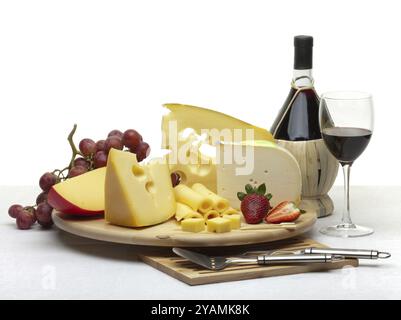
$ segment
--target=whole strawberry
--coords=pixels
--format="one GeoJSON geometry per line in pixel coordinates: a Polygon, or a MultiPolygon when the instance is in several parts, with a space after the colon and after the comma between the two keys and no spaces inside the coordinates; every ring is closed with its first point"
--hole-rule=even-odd
{"type": "Polygon", "coordinates": [[[271,208],[269,200],[273,197],[270,193],[266,194],[266,186],[263,182],[259,187],[253,187],[249,184],[246,185],[245,188],[246,193],[240,192],[236,193],[238,197],[241,202],[241,210],[247,223],[250,224],[257,224],[261,222],[265,217],[271,208]]]}

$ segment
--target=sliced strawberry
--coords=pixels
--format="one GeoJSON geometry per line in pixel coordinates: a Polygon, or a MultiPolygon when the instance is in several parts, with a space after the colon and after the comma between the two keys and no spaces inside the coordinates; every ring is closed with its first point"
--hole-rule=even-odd
{"type": "Polygon", "coordinates": [[[291,222],[296,220],[301,214],[301,213],[300,209],[296,207],[295,203],[288,201],[284,201],[279,204],[270,211],[264,220],[268,223],[273,223],[275,224],[285,222],[291,222]]]}

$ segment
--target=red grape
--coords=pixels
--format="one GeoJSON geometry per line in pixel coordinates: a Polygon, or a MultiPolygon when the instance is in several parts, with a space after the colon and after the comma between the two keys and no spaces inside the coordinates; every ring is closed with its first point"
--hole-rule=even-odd
{"type": "Polygon", "coordinates": [[[171,173],[171,179],[173,187],[174,187],[180,184],[181,180],[181,176],[176,172],[172,172],[174,173],[171,173]]]}
{"type": "Polygon", "coordinates": [[[16,217],[17,219],[18,214],[23,210],[23,206],[22,206],[18,204],[13,204],[15,205],[10,206],[8,210],[8,212],[9,216],[15,219],[16,217]]]}
{"type": "Polygon", "coordinates": [[[90,166],[90,162],[84,158],[80,157],[76,159],[75,159],[73,163],[75,167],[76,166],[81,166],[87,168],[88,170],[90,166]]]}
{"type": "Polygon", "coordinates": [[[145,142],[141,142],[136,149],[136,153],[137,161],[140,162],[146,158],[149,154],[150,152],[150,148],[149,144],[145,142]]]}
{"type": "Polygon", "coordinates": [[[44,201],[48,200],[47,199],[47,192],[44,192],[44,191],[38,195],[36,199],[36,204],[38,205],[44,201]]]}
{"type": "Polygon", "coordinates": [[[17,228],[23,230],[30,229],[33,224],[34,224],[35,220],[33,213],[32,213],[27,210],[21,210],[16,219],[17,228]]]}
{"type": "Polygon", "coordinates": [[[142,141],[142,137],[137,131],[132,129],[129,129],[125,131],[122,139],[124,146],[125,146],[133,151],[135,151],[138,146],[142,141]]]}
{"type": "Polygon", "coordinates": [[[52,214],[53,208],[46,202],[42,202],[44,203],[39,204],[36,210],[36,217],[39,224],[43,227],[47,228],[53,225],[52,214]]]}
{"type": "Polygon", "coordinates": [[[86,157],[91,155],[95,153],[96,151],[96,144],[92,139],[84,138],[86,139],[82,139],[79,144],[79,148],[82,154],[86,157]]]}
{"type": "Polygon", "coordinates": [[[105,144],[105,140],[100,140],[96,142],[96,150],[99,151],[104,151],[105,144]]]}
{"type": "Polygon", "coordinates": [[[117,149],[118,150],[122,150],[123,148],[123,144],[121,139],[117,136],[111,136],[106,139],[105,144],[104,150],[107,154],[109,152],[111,148],[117,149]]]}
{"type": "Polygon", "coordinates": [[[107,137],[116,136],[118,136],[121,140],[123,137],[123,133],[119,130],[113,130],[109,132],[107,137]]]}
{"type": "Polygon", "coordinates": [[[105,167],[107,164],[107,160],[108,156],[106,152],[104,151],[97,151],[95,155],[93,160],[94,162],[94,167],[97,168],[105,167]]]}
{"type": "Polygon", "coordinates": [[[48,172],[46,173],[45,173],[40,177],[39,184],[40,188],[44,191],[49,191],[52,186],[57,183],[58,178],[57,177],[55,174],[48,172]]]}
{"type": "Polygon", "coordinates": [[[82,166],[74,166],[69,170],[68,177],[68,178],[72,178],[80,175],[87,172],[88,170],[88,169],[82,166]]]}

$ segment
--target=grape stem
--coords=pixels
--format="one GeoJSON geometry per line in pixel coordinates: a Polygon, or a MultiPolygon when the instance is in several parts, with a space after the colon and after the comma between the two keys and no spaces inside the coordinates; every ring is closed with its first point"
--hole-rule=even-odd
{"type": "MultiPolygon", "coordinates": [[[[69,134],[67,139],[70,145],[72,151],[72,155],[68,168],[69,171],[72,168],[73,164],[74,161],[77,155],[81,155],[82,156],[81,152],[77,149],[73,141],[73,137],[75,133],[77,128],[77,124],[74,124],[72,131],[69,134]]],[[[65,170],[64,168],[61,172],[65,170]]]]}

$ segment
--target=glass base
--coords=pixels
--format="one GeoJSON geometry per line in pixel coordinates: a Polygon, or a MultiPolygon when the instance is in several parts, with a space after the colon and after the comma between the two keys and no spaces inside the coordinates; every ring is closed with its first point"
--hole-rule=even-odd
{"type": "Polygon", "coordinates": [[[374,231],[373,229],[353,224],[340,224],[336,225],[323,228],[320,231],[321,233],[329,236],[346,238],[353,237],[359,237],[369,235],[373,233],[374,231]]]}

